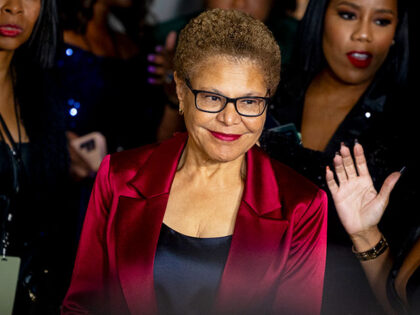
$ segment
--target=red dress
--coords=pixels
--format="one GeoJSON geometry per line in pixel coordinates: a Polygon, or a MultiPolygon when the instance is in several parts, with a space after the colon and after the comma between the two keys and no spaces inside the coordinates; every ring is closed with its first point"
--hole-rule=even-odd
{"type": "MultiPolygon", "coordinates": [[[[256,146],[246,152],[247,172],[244,192],[237,216],[230,249],[218,291],[214,313],[219,314],[248,313],[319,314],[321,306],[326,253],[327,201],[325,193],[300,175],[282,164],[271,159],[256,146]]],[[[171,186],[179,160],[187,140],[187,134],[179,134],[165,142],[107,156],[104,160],[98,173],[87,212],[71,283],[62,307],[62,314],[157,314],[153,275],[153,265],[158,240],[171,186]]]]}

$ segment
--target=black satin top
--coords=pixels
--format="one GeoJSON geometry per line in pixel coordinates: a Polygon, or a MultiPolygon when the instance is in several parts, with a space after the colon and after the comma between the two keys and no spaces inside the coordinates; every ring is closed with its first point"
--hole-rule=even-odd
{"type": "Polygon", "coordinates": [[[232,236],[209,238],[197,238],[184,235],[162,224],[154,264],[154,282],[158,306],[160,314],[209,314],[216,297],[218,288],[229,252],[232,236]]]}

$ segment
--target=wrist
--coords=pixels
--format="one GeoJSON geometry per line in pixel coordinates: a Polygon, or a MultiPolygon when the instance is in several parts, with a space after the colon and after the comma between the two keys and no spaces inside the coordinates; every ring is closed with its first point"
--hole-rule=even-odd
{"type": "Polygon", "coordinates": [[[367,230],[356,233],[350,235],[350,237],[353,243],[355,250],[359,252],[363,252],[370,249],[377,244],[380,240],[382,236],[382,234],[377,226],[375,226],[367,230]]]}

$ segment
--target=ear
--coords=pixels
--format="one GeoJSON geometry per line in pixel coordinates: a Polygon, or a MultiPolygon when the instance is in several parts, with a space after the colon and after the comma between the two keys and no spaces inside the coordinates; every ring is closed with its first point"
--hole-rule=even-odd
{"type": "Polygon", "coordinates": [[[184,80],[179,77],[176,71],[174,73],[174,78],[176,86],[176,91],[179,102],[179,108],[180,112],[183,112],[184,110],[184,106],[185,90],[185,86],[184,88],[185,83],[184,80]]]}

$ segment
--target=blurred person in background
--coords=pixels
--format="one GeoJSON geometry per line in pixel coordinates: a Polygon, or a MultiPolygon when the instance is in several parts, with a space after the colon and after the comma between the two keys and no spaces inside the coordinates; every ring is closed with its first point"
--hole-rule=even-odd
{"type": "MultiPolygon", "coordinates": [[[[408,74],[409,50],[407,4],[405,0],[375,0],[371,1],[353,0],[346,1],[332,0],[314,0],[309,3],[306,14],[301,22],[295,58],[284,76],[276,100],[276,105],[270,108],[270,117],[275,124],[262,135],[261,144],[269,154],[295,169],[321,187],[325,187],[324,170],[343,145],[352,145],[357,139],[366,149],[366,157],[374,184],[378,187],[389,173],[399,169],[405,164],[403,155],[395,154],[395,149],[404,137],[401,115],[407,115],[404,98],[408,74]]],[[[357,261],[347,250],[349,239],[341,225],[330,197],[329,226],[328,233],[329,237],[324,304],[325,312],[336,313],[345,310],[352,312],[381,312],[369,297],[370,292],[367,282],[357,261]]],[[[406,227],[411,223],[412,211],[408,211],[402,216],[396,207],[390,207],[381,223],[390,243],[396,248],[402,243],[406,227]]],[[[404,194],[414,189],[405,176],[399,186],[404,194]]]]}
{"type": "MultiPolygon", "coordinates": [[[[144,1],[118,0],[60,0],[61,23],[64,30],[64,43],[61,48],[58,58],[57,67],[59,74],[59,82],[63,103],[67,106],[69,130],[78,136],[82,136],[92,131],[99,131],[106,137],[108,150],[112,152],[155,141],[155,133],[161,117],[160,108],[159,90],[147,84],[146,77],[146,57],[148,46],[147,38],[143,35],[144,21],[148,3],[144,1]],[[125,26],[123,22],[118,22],[112,13],[114,8],[124,17],[124,12],[136,10],[139,19],[137,29],[132,27],[128,33],[133,34],[133,28],[138,35],[135,39],[127,35],[123,30],[114,30],[111,25],[125,26]]],[[[126,25],[134,25],[131,19],[126,25]]]]}
{"type": "MultiPolygon", "coordinates": [[[[13,288],[17,281],[17,287],[13,314],[57,314],[63,295],[63,290],[68,284],[71,267],[67,229],[71,224],[66,211],[65,187],[68,176],[68,157],[63,116],[53,94],[55,84],[45,75],[53,65],[59,35],[58,26],[58,15],[55,1],[51,0],[22,1],[18,0],[0,0],[0,252],[2,256],[0,263],[2,277],[0,281],[2,295],[13,288]],[[19,272],[14,279],[9,278],[14,276],[11,268],[12,264],[19,272]]],[[[13,291],[11,297],[0,306],[2,312],[7,303],[13,303],[13,291]]]]}
{"type": "Polygon", "coordinates": [[[66,113],[66,117],[71,161],[71,172],[75,181],[71,194],[80,218],[78,231],[80,231],[93,182],[94,177],[101,161],[107,152],[115,152],[156,141],[156,134],[161,121],[164,99],[160,87],[155,87],[147,83],[147,53],[153,46],[149,41],[144,19],[148,9],[149,1],[113,0],[60,0],[60,11],[61,23],[64,30],[64,41],[60,48],[56,67],[58,88],[60,92],[61,103],[66,113]]]}

